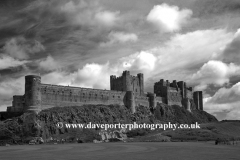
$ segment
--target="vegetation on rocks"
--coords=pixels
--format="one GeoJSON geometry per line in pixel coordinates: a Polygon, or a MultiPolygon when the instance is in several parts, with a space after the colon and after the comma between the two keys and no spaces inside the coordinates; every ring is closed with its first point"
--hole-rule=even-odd
{"type": "MultiPolygon", "coordinates": [[[[117,124],[115,123],[127,124],[135,122],[138,123],[161,123],[165,122],[192,123],[196,122],[200,123],[217,122],[217,119],[213,116],[209,114],[204,111],[194,110],[190,113],[183,108],[176,106],[169,106],[162,104],[158,104],[153,114],[148,107],[140,106],[136,108],[136,113],[132,114],[130,110],[124,106],[114,105],[104,106],[106,105],[89,105],[70,107],[65,107],[61,108],[57,107],[41,111],[39,114],[25,113],[20,116],[0,122],[0,139],[29,139],[29,137],[41,137],[45,140],[48,140],[52,138],[59,139],[71,140],[75,139],[79,140],[83,142],[89,142],[95,139],[100,139],[99,133],[100,129],[99,128],[87,129],[76,129],[58,128],[56,124],[59,122],[68,123],[83,123],[85,124],[89,122],[99,124],[117,124]]],[[[146,135],[145,131],[133,131],[128,133],[129,137],[136,135],[146,135]]]]}

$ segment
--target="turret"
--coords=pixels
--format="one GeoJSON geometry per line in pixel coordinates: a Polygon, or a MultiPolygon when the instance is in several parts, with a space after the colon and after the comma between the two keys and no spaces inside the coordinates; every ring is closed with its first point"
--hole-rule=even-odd
{"type": "Polygon", "coordinates": [[[115,75],[111,75],[110,78],[110,90],[115,90],[114,85],[114,81],[116,78],[116,76],[115,75]]]}
{"type": "Polygon", "coordinates": [[[127,95],[127,100],[126,98],[127,102],[127,107],[132,110],[131,111],[132,114],[136,112],[135,103],[135,96],[133,91],[127,91],[126,95],[127,93],[126,97],[127,95]]]}
{"type": "Polygon", "coordinates": [[[123,83],[124,91],[132,91],[131,78],[130,72],[128,71],[124,71],[122,75],[123,79],[123,83]]]}
{"type": "Polygon", "coordinates": [[[41,110],[41,78],[40,76],[32,75],[27,75],[29,76],[25,76],[25,101],[24,112],[29,111],[37,113],[41,110]]]}
{"type": "Polygon", "coordinates": [[[142,73],[138,73],[140,74],[137,74],[137,76],[139,80],[140,94],[141,95],[145,94],[144,93],[144,78],[142,73]]]}
{"type": "Polygon", "coordinates": [[[196,106],[196,109],[199,110],[203,110],[203,102],[202,91],[195,91],[193,94],[193,99],[196,106]]]}
{"type": "Polygon", "coordinates": [[[178,87],[179,87],[181,92],[182,98],[186,98],[186,93],[187,95],[186,90],[186,83],[182,81],[178,82],[177,83],[178,87]]]}

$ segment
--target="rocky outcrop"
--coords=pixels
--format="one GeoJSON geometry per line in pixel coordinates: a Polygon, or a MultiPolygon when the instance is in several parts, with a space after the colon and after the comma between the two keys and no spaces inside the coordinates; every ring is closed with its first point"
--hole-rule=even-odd
{"type": "MultiPolygon", "coordinates": [[[[166,122],[191,123],[197,122],[199,123],[214,122],[218,120],[215,117],[203,111],[194,110],[190,113],[183,108],[176,106],[169,106],[162,104],[158,104],[153,114],[148,107],[141,106],[137,107],[135,113],[131,114],[130,110],[124,106],[112,105],[107,106],[101,105],[87,105],[79,107],[79,106],[74,107],[52,108],[42,111],[38,114],[25,113],[18,117],[0,123],[1,132],[0,135],[0,139],[4,139],[16,137],[19,138],[24,139],[28,137],[41,137],[45,140],[51,139],[72,139],[77,138],[84,142],[91,142],[95,139],[97,140],[101,140],[101,129],[97,128],[91,129],[74,129],[58,128],[56,124],[59,122],[70,123],[89,123],[112,124],[119,123],[126,124],[135,122],[138,123],[153,123],[166,122]]],[[[112,135],[112,139],[118,136],[125,136],[119,134],[119,131],[115,131],[112,135]]],[[[110,134],[104,134],[109,136],[110,134]]]]}
{"type": "Polygon", "coordinates": [[[198,110],[193,110],[190,112],[183,108],[178,106],[169,106],[165,104],[158,104],[155,110],[154,111],[154,117],[158,120],[166,122],[181,123],[185,124],[189,124],[197,122],[200,123],[217,122],[218,120],[212,115],[204,111],[198,110]]]}

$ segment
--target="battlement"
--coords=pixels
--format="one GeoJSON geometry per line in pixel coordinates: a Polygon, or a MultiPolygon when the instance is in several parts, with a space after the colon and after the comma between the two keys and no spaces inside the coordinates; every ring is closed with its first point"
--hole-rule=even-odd
{"type": "Polygon", "coordinates": [[[138,73],[137,76],[130,75],[130,71],[124,71],[120,77],[117,77],[113,75],[110,78],[110,90],[125,91],[133,91],[135,94],[142,95],[144,94],[144,78],[142,73],[138,73]]]}
{"type": "Polygon", "coordinates": [[[149,107],[152,112],[155,110],[157,103],[164,103],[170,105],[176,105],[185,107],[189,111],[191,111],[191,104],[189,103],[195,102],[196,109],[203,110],[202,93],[201,91],[192,92],[192,87],[187,87],[186,83],[182,81],[177,82],[175,79],[171,83],[167,80],[162,79],[154,84],[154,92],[152,93],[148,92],[146,95],[144,92],[144,76],[142,73],[138,73],[136,76],[130,75],[130,71],[124,71],[120,77],[113,75],[110,76],[110,90],[106,90],[69,86],[54,85],[50,84],[41,84],[41,77],[36,75],[31,75],[25,76],[25,94],[21,96],[22,95],[17,95],[13,96],[13,100],[12,107],[8,107],[7,112],[27,112],[29,111],[38,113],[41,109],[42,110],[53,107],[78,106],[86,104],[101,104],[105,105],[114,104],[124,105],[130,109],[132,113],[135,113],[137,106],[141,105],[149,107]]]}
{"type": "Polygon", "coordinates": [[[124,71],[123,71],[122,75],[124,76],[125,75],[130,75],[130,71],[126,71],[128,70],[124,71]]]}

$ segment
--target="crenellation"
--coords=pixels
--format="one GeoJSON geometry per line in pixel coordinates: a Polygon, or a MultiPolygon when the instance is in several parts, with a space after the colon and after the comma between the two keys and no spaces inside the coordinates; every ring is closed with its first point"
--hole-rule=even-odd
{"type": "Polygon", "coordinates": [[[177,82],[175,79],[171,84],[168,80],[160,79],[159,82],[154,83],[154,92],[152,93],[149,92],[145,94],[144,91],[144,76],[142,73],[138,73],[137,76],[132,76],[129,71],[124,71],[120,77],[116,77],[115,75],[110,75],[110,90],[95,89],[79,87],[44,84],[41,83],[41,77],[33,75],[26,76],[25,89],[25,94],[22,96],[13,96],[13,100],[12,107],[8,107],[7,112],[24,112],[29,111],[38,112],[42,110],[56,106],[61,107],[68,106],[72,106],[88,104],[101,104],[105,105],[114,104],[125,105],[130,109],[132,113],[135,113],[138,106],[141,105],[148,107],[153,111],[156,107],[156,103],[164,103],[170,105],[175,105],[182,106],[190,111],[190,102],[195,102],[196,109],[203,110],[202,93],[201,91],[192,92],[192,87],[187,87],[186,82],[181,81],[177,82]]]}

